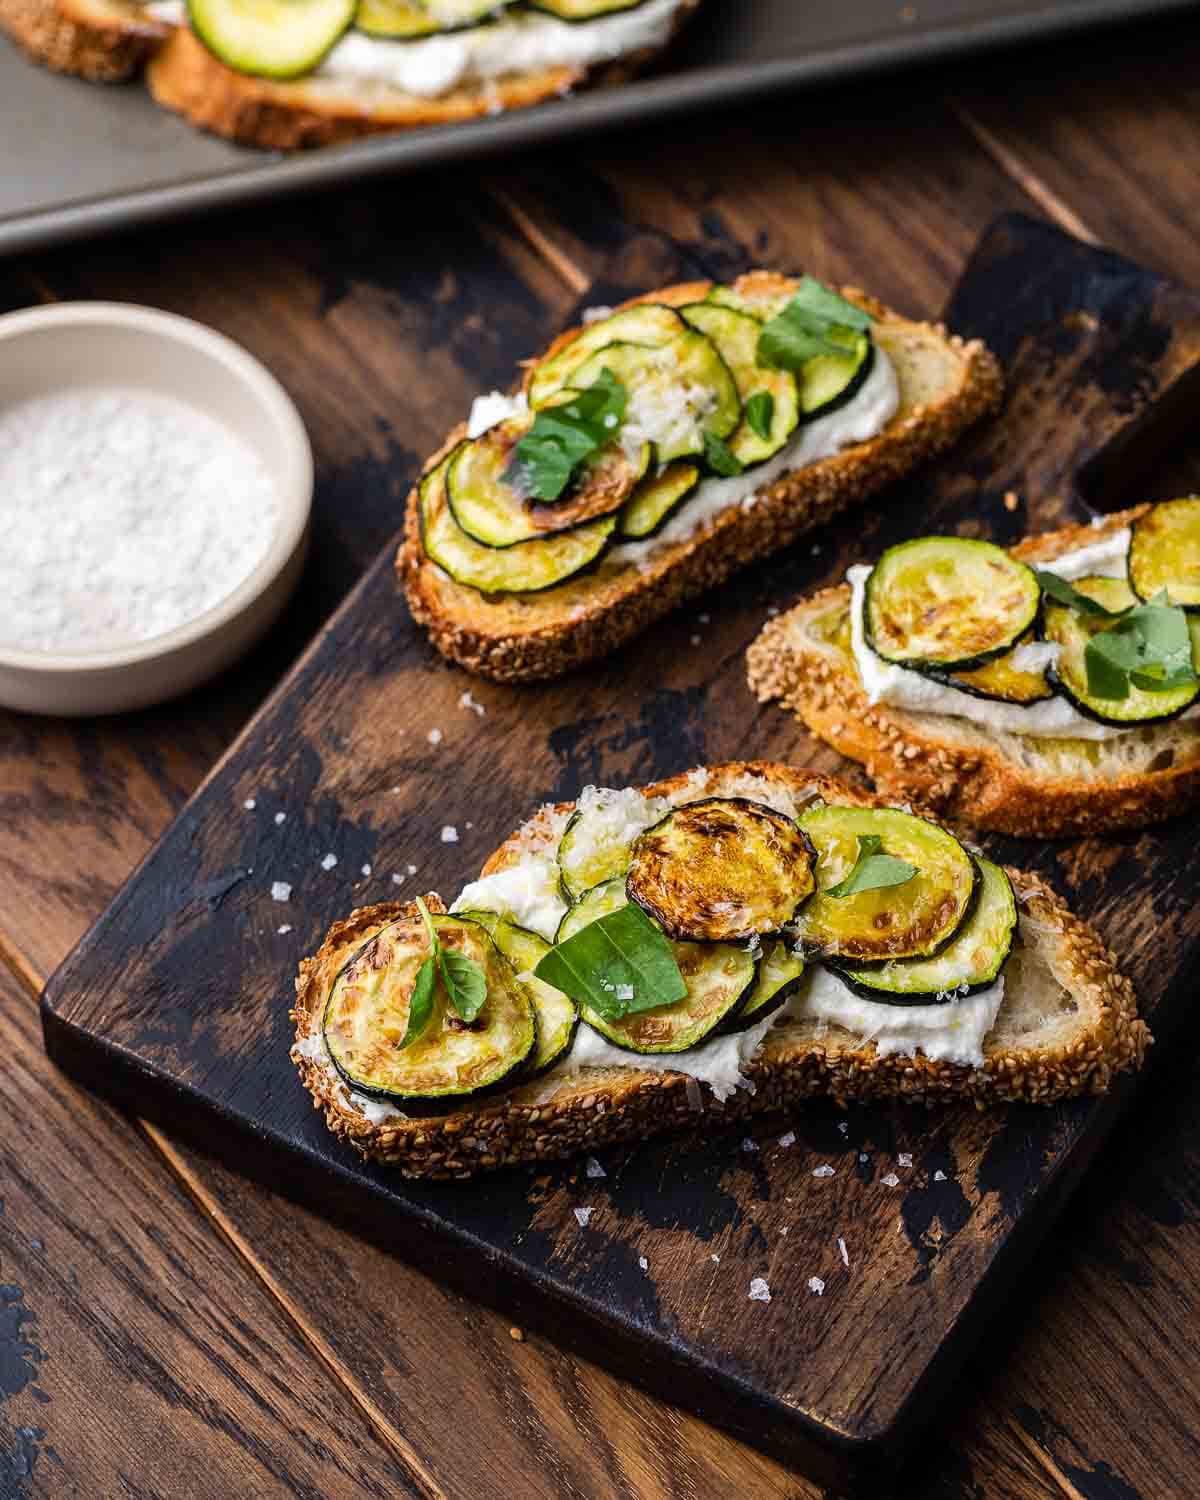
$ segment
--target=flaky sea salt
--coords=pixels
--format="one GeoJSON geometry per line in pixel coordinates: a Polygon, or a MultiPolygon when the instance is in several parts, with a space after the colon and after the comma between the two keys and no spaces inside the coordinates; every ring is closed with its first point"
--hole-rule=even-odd
{"type": "Polygon", "coordinates": [[[244,800],[243,805],[244,809],[248,811],[253,811],[256,807],[257,803],[255,798],[251,797],[244,800]]]}
{"type": "Polygon", "coordinates": [[[815,1275],[809,1278],[807,1284],[810,1291],[817,1296],[822,1296],[825,1289],[825,1283],[823,1279],[815,1275]]]}
{"type": "Polygon", "coordinates": [[[755,1153],[759,1151],[759,1146],[752,1138],[748,1137],[741,1142],[741,1151],[748,1153],[755,1153]]]}
{"type": "Polygon", "coordinates": [[[849,1269],[850,1261],[846,1244],[844,1237],[838,1236],[837,1243],[840,1255],[845,1266],[849,1269]]]}
{"type": "Polygon", "coordinates": [[[813,1177],[822,1179],[831,1177],[835,1175],[835,1170],[830,1164],[822,1164],[811,1172],[813,1177]]]}
{"type": "Polygon", "coordinates": [[[460,840],[457,828],[452,825],[444,825],[441,830],[441,842],[446,843],[456,843],[460,840]]]}
{"type": "Polygon", "coordinates": [[[639,1257],[639,1261],[638,1263],[641,1270],[647,1271],[649,1266],[648,1258],[644,1255],[639,1257]]]}
{"type": "Polygon", "coordinates": [[[576,1219],[581,1227],[586,1227],[594,1209],[587,1207],[576,1207],[573,1211],[576,1219]]]}
{"type": "Polygon", "coordinates": [[[899,1153],[897,1157],[898,1164],[902,1167],[911,1168],[913,1164],[913,1159],[911,1153],[899,1153]]]}
{"type": "Polygon", "coordinates": [[[369,863],[364,863],[361,867],[361,873],[363,877],[370,877],[372,873],[372,865],[369,863]]]}
{"type": "Polygon", "coordinates": [[[780,1137],[778,1143],[781,1147],[788,1148],[795,1144],[796,1139],[796,1135],[794,1131],[789,1131],[780,1137]]]}
{"type": "Polygon", "coordinates": [[[293,886],[289,883],[281,881],[274,881],[271,887],[271,895],[273,900],[277,902],[286,902],[290,900],[293,886]]]}
{"type": "Polygon", "coordinates": [[[748,1299],[770,1303],[771,1295],[767,1281],[761,1277],[756,1277],[751,1280],[748,1299]]]}
{"type": "Polygon", "coordinates": [[[459,706],[464,709],[473,712],[480,717],[485,717],[486,710],[483,704],[476,700],[468,689],[462,693],[459,700],[459,706]]]}
{"type": "Polygon", "coordinates": [[[321,868],[326,871],[332,870],[338,863],[338,858],[334,853],[330,852],[325,855],[321,861],[321,868]]]}
{"type": "Polygon", "coordinates": [[[437,727],[429,731],[427,737],[429,743],[433,746],[438,746],[443,740],[443,731],[437,727]]]}
{"type": "Polygon", "coordinates": [[[882,1184],[891,1187],[899,1185],[899,1178],[894,1172],[890,1172],[881,1178],[882,1184]]]}
{"type": "Polygon", "coordinates": [[[943,1182],[947,1180],[947,1174],[940,1169],[936,1169],[933,1175],[933,1180],[937,1182],[943,1182]]]}
{"type": "Polygon", "coordinates": [[[601,1179],[606,1177],[607,1173],[603,1167],[595,1157],[587,1157],[585,1165],[586,1175],[590,1178],[601,1179]]]}
{"type": "Polygon", "coordinates": [[[286,820],[287,815],[286,812],[279,811],[274,814],[274,821],[277,826],[283,824],[286,820]]]}
{"type": "Polygon", "coordinates": [[[183,401],[132,387],[77,387],[4,406],[0,420],[0,641],[32,650],[96,650],[153,639],[207,613],[236,589],[267,554],[279,522],[279,500],[274,482],[251,448],[230,429],[183,401]]]}

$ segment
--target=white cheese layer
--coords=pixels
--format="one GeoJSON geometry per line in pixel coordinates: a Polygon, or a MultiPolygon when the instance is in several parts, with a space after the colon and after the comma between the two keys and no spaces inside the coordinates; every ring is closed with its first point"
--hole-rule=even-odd
{"type": "MultiPolygon", "coordinates": [[[[846,577],[851,586],[851,633],[853,654],[861,681],[871,704],[884,703],[912,712],[959,717],[992,729],[1043,738],[1112,739],[1139,727],[1100,724],[1080,713],[1065,697],[1059,696],[1026,706],[983,699],[909,669],[882,660],[866,643],[863,622],[863,596],[871,565],[861,564],[848,568],[846,577]]],[[[1037,566],[1071,581],[1087,576],[1123,577],[1130,536],[1128,529],[1120,529],[1106,537],[1037,566]]],[[[1024,665],[1031,668],[1048,664],[1057,649],[1051,644],[1039,644],[1019,649],[1025,653],[1024,665]]],[[[1196,717],[1198,710],[1193,707],[1184,717],[1196,717]]]]}
{"type": "Polygon", "coordinates": [[[566,908],[559,881],[558,867],[553,853],[528,853],[513,864],[467,885],[451,906],[451,912],[477,910],[494,912],[552,942],[566,908]]]}

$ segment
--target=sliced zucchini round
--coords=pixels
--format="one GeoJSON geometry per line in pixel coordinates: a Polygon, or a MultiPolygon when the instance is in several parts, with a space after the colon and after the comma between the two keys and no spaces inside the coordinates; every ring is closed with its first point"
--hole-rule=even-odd
{"type": "Polygon", "coordinates": [[[548,403],[557,393],[574,380],[575,372],[598,350],[614,343],[633,343],[648,347],[660,347],[686,331],[687,326],[677,312],[663,304],[645,303],[618,312],[588,325],[569,343],[552,356],[541,361],[532,372],[528,387],[529,404],[536,409],[548,403]]]}
{"type": "Polygon", "coordinates": [[[497,947],[530,993],[537,1016],[537,1043],[522,1073],[522,1079],[535,1077],[547,1071],[569,1051],[578,1024],[578,1010],[569,996],[534,976],[533,970],[551,946],[538,935],[494,913],[481,911],[464,911],[457,914],[484,927],[488,931],[497,947]]]}
{"type": "Polygon", "coordinates": [[[575,373],[574,380],[582,389],[590,386],[607,367],[628,392],[625,425],[653,444],[659,464],[704,453],[706,434],[724,440],[741,421],[741,404],[734,378],[713,344],[700,333],[687,330],[669,342],[653,349],[627,343],[609,345],[591,356],[575,373]]]}
{"type": "Polygon", "coordinates": [[[709,797],[674,809],[634,841],[626,891],[673,939],[727,943],[782,929],[815,889],[813,845],[794,821],[770,807],[742,798],[709,797]]]}
{"type": "Polygon", "coordinates": [[[826,958],[841,958],[858,964],[932,956],[941,950],[959,930],[975,899],[978,871],[969,854],[952,835],[925,819],[894,809],[857,808],[822,803],[805,810],[797,820],[817,850],[817,892],[803,909],[796,924],[804,945],[826,958]],[[826,894],[847,877],[857,862],[860,838],[873,835],[881,839],[880,851],[914,865],[916,873],[905,883],[839,897],[826,894]]]}
{"type": "Polygon", "coordinates": [[[939,954],[930,958],[891,961],[872,967],[836,967],[839,977],[853,990],[866,997],[896,1004],[925,1004],[947,1002],[987,988],[994,983],[1010,954],[1017,922],[1017,907],[1011,884],[1003,869],[979,857],[979,892],[977,902],[958,932],[939,954]]]}
{"type": "Polygon", "coordinates": [[[761,323],[781,313],[794,295],[788,290],[783,293],[760,291],[753,298],[727,285],[718,285],[713,287],[704,299],[706,303],[727,307],[755,318],[761,323]]]}
{"type": "Polygon", "coordinates": [[[645,0],[527,0],[531,8],[556,16],[561,19],[574,22],[591,20],[607,14],[632,9],[642,4],[645,0]]]}
{"type": "Polygon", "coordinates": [[[806,362],[798,376],[801,412],[806,420],[828,414],[852,399],[866,379],[873,365],[875,355],[873,342],[867,332],[845,329],[833,329],[830,333],[831,342],[845,345],[846,354],[821,354],[806,362]]]}
{"type": "Polygon", "coordinates": [[[910,667],[960,671],[972,669],[1010,651],[1034,624],[1040,606],[1040,591],[1034,571],[992,543],[950,536],[931,536],[893,546],[884,553],[867,578],[864,603],[864,631],[873,650],[883,659],[910,667]]]}
{"type": "Polygon", "coordinates": [[[644,478],[620,512],[617,527],[617,537],[624,539],[643,539],[655,533],[677,510],[699,484],[701,472],[697,465],[683,461],[677,461],[644,478]]]}
{"type": "MultiPolygon", "coordinates": [[[[1090,638],[1113,623],[1102,616],[1092,616],[1047,598],[1044,603],[1043,635],[1061,647],[1059,658],[1049,674],[1060,690],[1083,715],[1099,722],[1118,726],[1170,720],[1188,709],[1200,694],[1200,684],[1192,683],[1161,691],[1144,690],[1130,681],[1125,699],[1102,698],[1089,692],[1086,650],[1090,638]]],[[[1095,600],[1111,611],[1121,611],[1139,603],[1125,579],[1091,577],[1073,581],[1074,590],[1095,600]]],[[[1194,662],[1200,661],[1200,616],[1188,616],[1194,662]]]]}
{"type": "Polygon", "coordinates": [[[751,467],[773,456],[788,442],[800,421],[800,405],[796,377],[787,371],[759,367],[757,360],[757,346],[763,325],[752,315],[713,303],[701,302],[682,307],[681,312],[685,320],[714,344],[734,378],[743,409],[742,420],[729,439],[730,450],[744,467],[751,467]],[[762,436],[750,419],[746,404],[757,398],[769,398],[770,421],[766,424],[766,437],[762,436]]]}
{"type": "Polygon", "coordinates": [[[666,804],[663,799],[645,797],[631,789],[624,791],[600,794],[572,814],[561,837],[556,856],[560,874],[560,883],[569,901],[577,901],[581,896],[616,876],[624,877],[629,867],[633,843],[644,830],[658,821],[666,804]]]}
{"type": "MultiPolygon", "coordinates": [[[[601,1016],[590,1007],[581,1007],[581,1019],[613,1044],[630,1051],[646,1054],[683,1052],[700,1043],[740,1006],[755,978],[756,958],[742,945],[685,942],[671,942],[672,952],[688,989],[681,1001],[612,1020],[601,1016]]],[[[565,914],[555,938],[560,943],[584,927],[627,904],[624,881],[618,876],[589,891],[565,914]]]]}
{"type": "Polygon", "coordinates": [[[188,0],[188,21],[193,32],[211,53],[237,72],[281,81],[312,73],[353,22],[357,0],[188,0]]]}
{"type": "Polygon", "coordinates": [[[642,444],[632,460],[616,442],[608,445],[581,466],[565,495],[555,503],[540,503],[525,496],[507,477],[517,462],[516,447],[536,420],[532,414],[505,421],[460,448],[447,472],[446,485],[450,509],[461,530],[486,547],[505,548],[569,530],[617,512],[634,491],[650,462],[650,445],[642,444]]]}
{"type": "Polygon", "coordinates": [[[435,984],[433,1013],[423,1032],[405,1048],[400,1045],[407,1032],[410,1004],[417,975],[430,950],[424,923],[417,917],[392,923],[357,951],[335,978],[323,1016],[323,1033],[330,1058],[339,1075],[354,1089],[369,1096],[396,1101],[409,1113],[444,1113],[462,1103],[507,1085],[535,1050],[537,1029],[533,1001],[483,927],[460,917],[435,916],[433,925],[444,948],[464,953],[482,969],[488,988],[483,1008],[471,1023],[461,1021],[450,1006],[440,976],[435,984]]]}
{"type": "Polygon", "coordinates": [[[805,971],[804,959],[783,940],[775,940],[765,950],[759,961],[754,982],[744,1003],[721,1027],[723,1033],[742,1031],[759,1022],[783,1006],[805,971]]]}
{"type": "Polygon", "coordinates": [[[1027,705],[1052,698],[1055,694],[1045,669],[1032,670],[1015,666],[1014,658],[1021,646],[1033,643],[1031,634],[1022,640],[1014,650],[979,667],[949,674],[935,674],[951,686],[976,697],[1020,705],[1027,705]]]}
{"type": "Polygon", "coordinates": [[[373,36],[388,38],[412,39],[473,26],[506,8],[513,0],[358,0],[355,22],[356,28],[373,36]]]}
{"type": "Polygon", "coordinates": [[[1200,611],[1200,496],[1159,503],[1132,525],[1128,561],[1128,574],[1131,587],[1141,600],[1148,601],[1165,588],[1170,603],[1191,611],[1200,611]]]}
{"type": "Polygon", "coordinates": [[[461,529],[450,512],[445,483],[446,470],[460,448],[427,474],[419,485],[419,509],[421,544],[426,555],[457,582],[485,593],[531,593],[554,587],[594,564],[604,551],[618,521],[615,515],[542,539],[503,550],[478,543],[461,529]]]}

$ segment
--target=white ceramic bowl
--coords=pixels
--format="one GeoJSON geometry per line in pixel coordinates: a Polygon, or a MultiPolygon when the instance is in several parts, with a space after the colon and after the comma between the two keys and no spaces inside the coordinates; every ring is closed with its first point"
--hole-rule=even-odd
{"type": "Polygon", "coordinates": [[[0,643],[0,704],[27,712],[75,716],[127,711],[180,695],[226,667],[262,635],[279,614],[298,581],[307,547],[313,483],[312,451],[298,411],[279,383],[259,362],[229,339],[189,319],[134,305],[80,301],[0,316],[0,407],[69,388],[103,384],[136,387],[183,400],[230,428],[256,452],[277,486],[280,520],[274,539],[263,560],[223,601],[188,623],[152,639],[117,648],[88,651],[31,651],[0,643]]]}

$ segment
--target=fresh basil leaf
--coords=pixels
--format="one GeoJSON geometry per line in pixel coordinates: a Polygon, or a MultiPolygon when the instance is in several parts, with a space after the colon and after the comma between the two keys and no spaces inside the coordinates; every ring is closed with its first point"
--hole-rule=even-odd
{"type": "Polygon", "coordinates": [[[592,385],[558,404],[538,411],[529,431],[517,442],[513,460],[503,474],[504,481],[525,497],[548,503],[560,499],[581,465],[612,440],[624,419],[627,403],[627,391],[606,366],[592,385]]]}
{"type": "Polygon", "coordinates": [[[608,1020],[682,1000],[688,991],[668,940],[641,908],[631,903],[588,925],[545,954],[534,969],[535,976],[563,992],[579,1004],[591,1008],[608,1020]]]}
{"type": "Polygon", "coordinates": [[[1147,692],[1163,692],[1198,682],[1194,666],[1190,629],[1183,609],[1153,602],[1134,606],[1122,613],[1112,626],[1092,636],[1084,650],[1089,692],[1097,697],[1120,701],[1128,696],[1130,684],[1147,692]]]}
{"type": "Polygon", "coordinates": [[[765,441],[770,440],[775,412],[775,398],[769,391],[760,391],[753,394],[745,403],[744,412],[745,419],[755,434],[765,441]]]}
{"type": "Polygon", "coordinates": [[[787,306],[764,325],[758,341],[756,359],[760,366],[799,371],[809,361],[821,355],[852,353],[855,336],[869,329],[872,320],[870,316],[810,276],[805,276],[787,306]]]}
{"type": "Polygon", "coordinates": [[[807,273],[802,279],[790,304],[822,318],[829,322],[859,331],[867,331],[874,320],[870,315],[807,273]]]}
{"type": "Polygon", "coordinates": [[[430,945],[430,957],[436,961],[440,953],[441,945],[431,916],[422,898],[418,896],[415,901],[426,929],[430,945]]]}
{"type": "Polygon", "coordinates": [[[1125,611],[1111,611],[1097,601],[1073,588],[1069,582],[1048,570],[1035,569],[1035,575],[1042,592],[1060,603],[1086,614],[1115,619],[1120,617],[1125,611]]]}
{"type": "Polygon", "coordinates": [[[485,1003],[487,996],[487,985],[485,975],[477,963],[467,955],[457,950],[443,946],[440,955],[440,970],[451,1004],[461,1019],[467,1022],[473,1021],[485,1003]]]}
{"type": "Polygon", "coordinates": [[[917,873],[917,868],[906,861],[880,852],[882,841],[878,835],[860,835],[855,865],[847,876],[836,885],[827,889],[824,894],[839,899],[870,890],[897,886],[905,883],[917,873]]]}
{"type": "Polygon", "coordinates": [[[419,968],[410,998],[408,1021],[405,1034],[399,1044],[399,1049],[403,1050],[416,1041],[426,1028],[432,1015],[437,971],[437,961],[431,953],[419,968]]]}
{"type": "Polygon", "coordinates": [[[1112,701],[1124,700],[1129,696],[1130,680],[1128,669],[1112,661],[1106,653],[1102,633],[1088,642],[1085,648],[1084,657],[1089,695],[1097,698],[1112,701]]]}
{"type": "Polygon", "coordinates": [[[704,434],[704,456],[707,467],[721,477],[733,477],[741,474],[744,470],[744,466],[724,441],[709,433],[704,434]]]}

